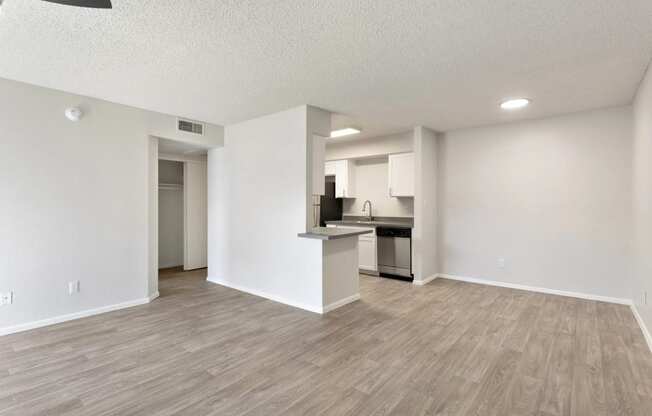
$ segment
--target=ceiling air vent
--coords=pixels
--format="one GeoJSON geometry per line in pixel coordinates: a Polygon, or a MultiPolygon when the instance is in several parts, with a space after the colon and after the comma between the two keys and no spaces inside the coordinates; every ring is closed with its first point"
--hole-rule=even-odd
{"type": "Polygon", "coordinates": [[[178,119],[178,124],[177,126],[179,131],[182,131],[199,135],[203,135],[204,130],[204,126],[202,123],[194,122],[188,120],[178,119]]]}

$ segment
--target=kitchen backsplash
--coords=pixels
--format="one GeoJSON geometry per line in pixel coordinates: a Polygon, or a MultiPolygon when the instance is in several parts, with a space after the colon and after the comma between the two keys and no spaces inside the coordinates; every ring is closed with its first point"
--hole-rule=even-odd
{"type": "Polygon", "coordinates": [[[371,200],[374,216],[397,217],[414,217],[414,205],[413,198],[395,198],[389,197],[388,188],[388,158],[380,158],[357,160],[355,165],[356,195],[356,199],[345,199],[343,205],[343,215],[349,215],[358,216],[363,215],[362,210],[365,200],[371,200]]]}

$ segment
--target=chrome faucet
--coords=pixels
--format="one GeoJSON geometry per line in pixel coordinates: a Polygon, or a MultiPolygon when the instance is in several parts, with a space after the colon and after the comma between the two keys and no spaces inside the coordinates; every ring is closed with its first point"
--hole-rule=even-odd
{"type": "Polygon", "coordinates": [[[366,212],[366,207],[368,203],[369,206],[368,217],[368,221],[372,221],[373,220],[372,211],[372,205],[370,201],[368,200],[366,200],[363,205],[362,213],[366,212]]]}

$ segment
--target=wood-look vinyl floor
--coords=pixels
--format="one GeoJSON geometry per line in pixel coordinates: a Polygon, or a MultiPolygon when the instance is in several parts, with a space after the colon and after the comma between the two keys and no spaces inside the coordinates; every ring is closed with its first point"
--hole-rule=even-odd
{"type": "Polygon", "coordinates": [[[206,282],[205,271],[163,274],[160,284],[161,298],[150,304],[0,338],[0,415],[121,415],[418,415],[547,416],[570,415],[605,416],[623,415],[652,416],[652,357],[628,307],[439,279],[423,287],[372,277],[361,276],[361,300],[323,317],[206,282]]]}

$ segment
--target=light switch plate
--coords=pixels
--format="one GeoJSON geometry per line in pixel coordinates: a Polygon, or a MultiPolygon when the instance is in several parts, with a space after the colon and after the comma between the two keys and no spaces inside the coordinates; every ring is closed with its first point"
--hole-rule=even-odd
{"type": "Polygon", "coordinates": [[[9,292],[0,294],[0,305],[9,305],[13,304],[13,291],[11,291],[9,292]]]}

